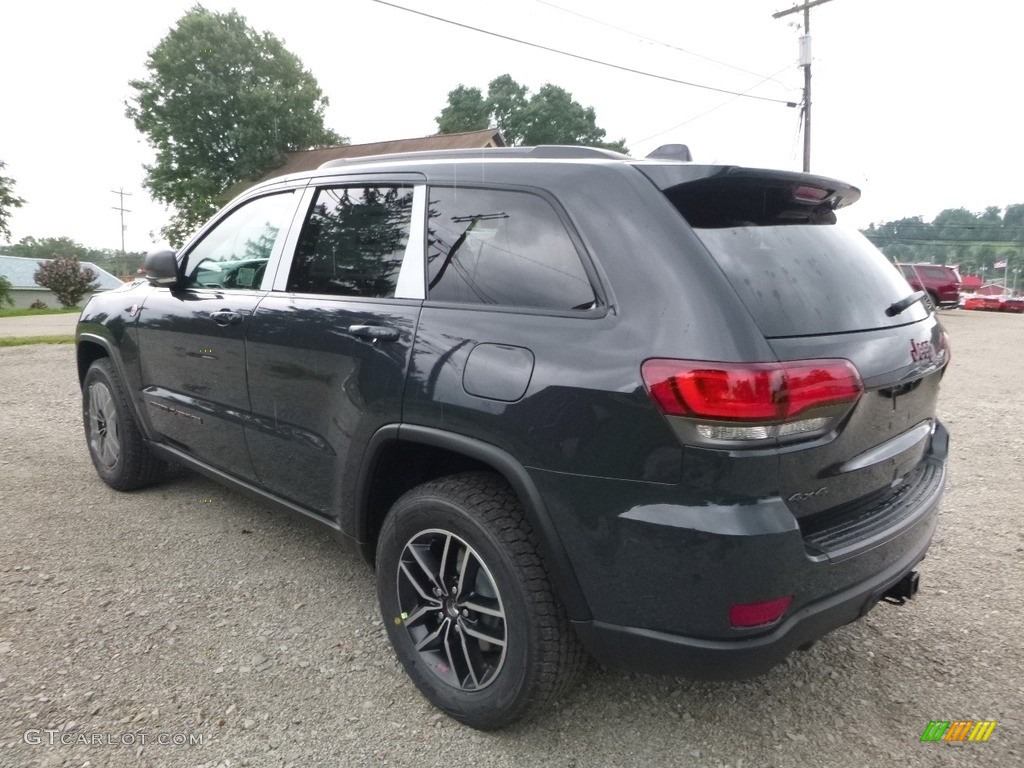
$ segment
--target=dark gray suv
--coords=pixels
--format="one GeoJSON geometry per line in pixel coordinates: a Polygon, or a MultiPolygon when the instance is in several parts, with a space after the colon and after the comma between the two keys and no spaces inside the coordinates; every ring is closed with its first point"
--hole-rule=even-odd
{"type": "Polygon", "coordinates": [[[624,156],[585,148],[539,147],[387,156],[329,163],[318,171],[275,179],[243,193],[178,252],[151,253],[143,281],[93,298],[82,313],[76,339],[86,438],[97,472],[113,488],[134,490],[158,481],[169,464],[185,465],[281,508],[313,518],[357,547],[375,567],[381,611],[397,656],[425,697],[450,715],[477,728],[499,728],[566,689],[589,654],[616,666],[710,678],[755,675],[885,600],[901,603],[917,590],[916,566],[930,545],[944,483],[948,434],[935,416],[939,384],[949,359],[947,336],[921,298],[862,235],[837,225],[835,211],[857,200],[860,191],[839,181],[810,175],[624,156]]]}

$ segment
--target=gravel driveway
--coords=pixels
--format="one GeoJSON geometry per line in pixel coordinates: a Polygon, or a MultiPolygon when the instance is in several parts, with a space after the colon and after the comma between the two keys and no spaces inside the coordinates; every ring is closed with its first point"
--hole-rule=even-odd
{"type": "Polygon", "coordinates": [[[880,605],[865,620],[837,631],[758,680],[728,683],[699,683],[590,668],[582,684],[543,717],[498,734],[479,734],[442,716],[426,704],[395,662],[378,617],[371,573],[359,558],[309,522],[284,517],[191,473],[148,491],[124,495],[108,489],[95,475],[82,439],[78,388],[70,346],[0,348],[0,649],[0,766],[435,766],[851,766],[1024,765],[1024,577],[1024,476],[1024,361],[1020,355],[1024,317],[956,311],[942,313],[953,340],[953,366],[943,385],[941,410],[954,438],[950,481],[935,543],[922,568],[922,593],[904,608],[880,605]],[[920,743],[919,738],[930,720],[992,719],[999,722],[988,743],[920,743]]]}

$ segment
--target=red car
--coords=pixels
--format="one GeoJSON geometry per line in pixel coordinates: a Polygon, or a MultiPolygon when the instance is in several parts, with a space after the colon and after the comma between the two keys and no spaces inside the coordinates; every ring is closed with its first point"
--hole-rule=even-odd
{"type": "Polygon", "coordinates": [[[913,289],[926,291],[933,306],[937,307],[954,307],[959,306],[961,278],[956,268],[942,265],[930,264],[910,264],[898,263],[897,266],[913,289]]]}

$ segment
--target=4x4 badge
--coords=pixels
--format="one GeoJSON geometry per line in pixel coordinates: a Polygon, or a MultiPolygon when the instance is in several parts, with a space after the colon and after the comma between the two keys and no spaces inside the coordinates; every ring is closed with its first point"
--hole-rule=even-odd
{"type": "Polygon", "coordinates": [[[787,501],[802,501],[824,495],[828,493],[828,487],[822,487],[814,491],[796,493],[789,497],[788,497],[787,501]]]}

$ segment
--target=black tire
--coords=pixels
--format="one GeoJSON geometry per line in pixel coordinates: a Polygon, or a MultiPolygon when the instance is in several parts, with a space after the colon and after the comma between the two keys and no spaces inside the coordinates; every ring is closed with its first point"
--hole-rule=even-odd
{"type": "Polygon", "coordinates": [[[400,662],[421,692],[435,706],[466,725],[486,731],[507,726],[570,689],[585,661],[584,653],[553,590],[539,554],[537,542],[516,495],[501,477],[476,471],[425,483],[402,496],[390,510],[379,536],[376,565],[378,596],[385,625],[400,662]],[[464,576],[461,588],[451,580],[464,576]]]}
{"type": "Polygon", "coordinates": [[[169,472],[169,465],[155,456],[145,444],[130,406],[127,393],[109,358],[102,358],[92,362],[83,382],[83,417],[86,440],[93,463],[100,477],[111,487],[123,491],[133,490],[155,484],[169,472]]]}
{"type": "Polygon", "coordinates": [[[935,293],[928,291],[926,297],[924,300],[925,305],[935,312],[939,311],[939,303],[937,295],[935,293]]]}

